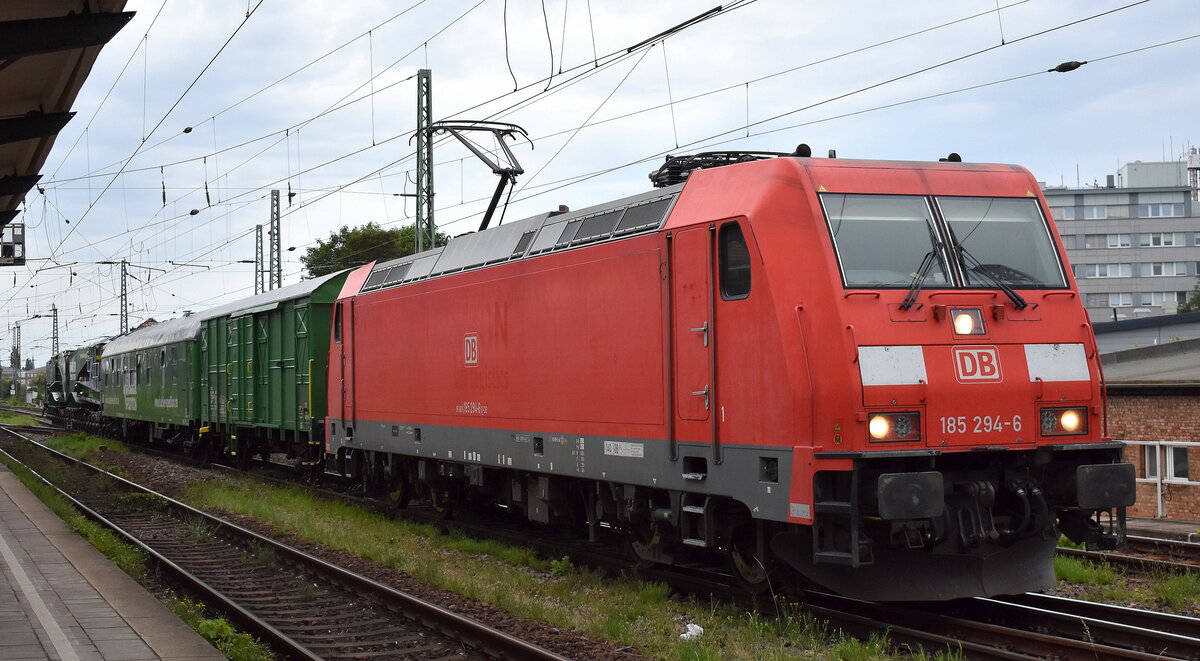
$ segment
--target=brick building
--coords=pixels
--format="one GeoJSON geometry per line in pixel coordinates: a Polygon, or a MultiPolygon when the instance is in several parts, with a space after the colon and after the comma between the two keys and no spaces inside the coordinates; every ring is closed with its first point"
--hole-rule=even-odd
{"type": "Polygon", "coordinates": [[[1135,465],[1137,480],[1137,502],[1129,515],[1192,521],[1200,521],[1200,339],[1191,339],[1101,354],[1108,392],[1108,433],[1116,439],[1127,442],[1126,458],[1135,465]]]}

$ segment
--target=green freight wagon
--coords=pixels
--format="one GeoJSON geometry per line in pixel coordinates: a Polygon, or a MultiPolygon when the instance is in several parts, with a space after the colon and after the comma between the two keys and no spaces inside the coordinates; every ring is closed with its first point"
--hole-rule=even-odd
{"type": "Polygon", "coordinates": [[[51,357],[46,366],[46,377],[47,381],[43,401],[44,414],[57,421],[63,420],[64,411],[69,403],[66,394],[66,375],[68,371],[66,366],[69,361],[70,351],[65,351],[51,357]]]}
{"type": "Polygon", "coordinates": [[[200,319],[194,316],[187,316],[144,327],[112,340],[104,348],[101,358],[101,387],[105,416],[117,424],[113,432],[135,441],[178,444],[190,449],[196,449],[200,440],[197,338],[200,330],[200,319]]]}
{"type": "Polygon", "coordinates": [[[99,356],[105,345],[106,339],[92,342],[77,349],[64,351],[52,357],[47,367],[47,382],[44,403],[44,413],[57,423],[69,428],[98,434],[102,428],[99,362],[99,356]]]}
{"type": "Polygon", "coordinates": [[[204,436],[222,445],[241,464],[256,455],[266,458],[270,453],[284,453],[299,466],[318,467],[324,455],[325,388],[332,308],[349,271],[343,271],[274,290],[201,313],[200,356],[201,419],[204,436]]]}
{"type": "Polygon", "coordinates": [[[92,342],[71,352],[70,365],[70,383],[68,399],[73,400],[79,408],[91,411],[97,412],[101,409],[99,360],[107,341],[92,342]]]}

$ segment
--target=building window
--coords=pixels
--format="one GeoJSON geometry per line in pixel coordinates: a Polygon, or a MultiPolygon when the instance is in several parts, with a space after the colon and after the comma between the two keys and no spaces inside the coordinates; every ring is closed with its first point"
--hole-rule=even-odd
{"type": "Polygon", "coordinates": [[[1181,233],[1168,233],[1153,233],[1143,234],[1139,236],[1139,247],[1175,247],[1184,245],[1184,235],[1181,233]]]}
{"type": "Polygon", "coordinates": [[[1132,306],[1132,293],[1125,292],[1127,293],[1108,293],[1108,307],[1125,307],[1132,306]]]}
{"type": "Polygon", "coordinates": [[[1089,308],[1095,308],[1106,307],[1107,301],[1107,294],[1102,293],[1087,294],[1086,301],[1086,306],[1089,308]]]}
{"type": "Polygon", "coordinates": [[[1132,244],[1130,234],[1089,234],[1084,236],[1084,247],[1090,249],[1119,248],[1129,248],[1132,244]]]}
{"type": "Polygon", "coordinates": [[[1140,277],[1177,276],[1187,276],[1187,264],[1184,262],[1154,262],[1139,264],[1138,272],[1140,277]]]}
{"type": "Polygon", "coordinates": [[[1107,206],[1101,205],[1085,205],[1083,208],[1083,219],[1107,219],[1107,206]]]}
{"type": "Polygon", "coordinates": [[[1158,203],[1156,204],[1144,204],[1138,205],[1138,217],[1143,218],[1170,217],[1182,217],[1184,214],[1184,203],[1158,203]]]}
{"type": "Polygon", "coordinates": [[[1172,480],[1187,481],[1189,478],[1188,467],[1188,448],[1185,446],[1166,446],[1167,456],[1165,462],[1167,470],[1167,479],[1172,480]]]}
{"type": "Polygon", "coordinates": [[[1052,214],[1056,220],[1075,220],[1075,207],[1071,206],[1067,206],[1065,207],[1051,207],[1052,214]]]}
{"type": "Polygon", "coordinates": [[[1142,306],[1162,306],[1168,304],[1176,305],[1187,300],[1189,292],[1168,291],[1170,292],[1142,292],[1138,294],[1138,304],[1142,306]]]}
{"type": "Polygon", "coordinates": [[[1084,278],[1103,278],[1130,277],[1132,270],[1131,264],[1127,263],[1107,263],[1103,264],[1084,264],[1084,278]]]}
{"type": "Polygon", "coordinates": [[[1160,476],[1158,459],[1161,453],[1166,473],[1161,477],[1166,481],[1180,481],[1185,482],[1189,480],[1188,454],[1188,446],[1162,445],[1149,445],[1144,448],[1143,474],[1145,479],[1156,479],[1160,476]]]}
{"type": "Polygon", "coordinates": [[[1125,218],[1129,218],[1129,207],[1126,203],[1122,205],[1108,205],[1106,213],[1108,219],[1125,218]]]}
{"type": "Polygon", "coordinates": [[[1064,248],[1068,250],[1072,250],[1076,248],[1076,235],[1062,235],[1061,237],[1063,244],[1064,248]]]}

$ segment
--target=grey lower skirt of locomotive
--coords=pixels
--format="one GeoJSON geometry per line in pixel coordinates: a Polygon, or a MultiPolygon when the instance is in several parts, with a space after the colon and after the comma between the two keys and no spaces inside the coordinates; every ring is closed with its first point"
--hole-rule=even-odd
{"type": "Polygon", "coordinates": [[[935,454],[921,450],[883,454],[842,453],[854,461],[854,471],[818,472],[814,479],[814,525],[776,536],[771,546],[775,554],[813,581],[847,596],[882,601],[917,601],[1014,594],[1053,587],[1056,582],[1052,560],[1061,535],[1090,549],[1116,549],[1124,545],[1126,526],[1125,513],[1135,500],[1135,474],[1132,464],[1121,463],[1123,444],[1118,441],[1048,447],[1026,451],[935,454]]]}

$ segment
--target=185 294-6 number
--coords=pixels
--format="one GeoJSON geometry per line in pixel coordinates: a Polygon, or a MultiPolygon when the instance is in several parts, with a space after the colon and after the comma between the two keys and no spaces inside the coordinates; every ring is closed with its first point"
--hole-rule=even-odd
{"type": "Polygon", "coordinates": [[[1010,417],[985,415],[978,415],[970,416],[962,415],[960,416],[945,416],[940,418],[941,430],[943,434],[990,433],[1007,431],[1020,432],[1023,425],[1021,415],[1014,415],[1010,417]]]}

